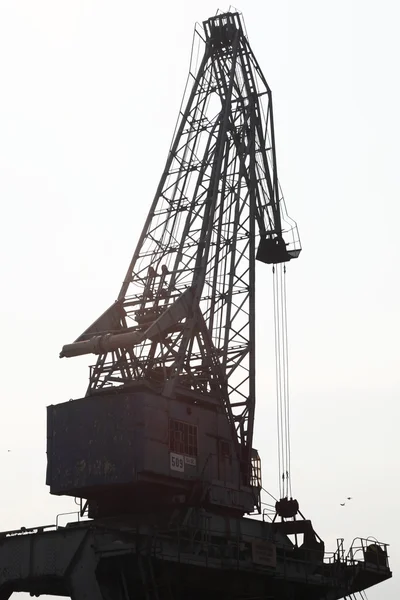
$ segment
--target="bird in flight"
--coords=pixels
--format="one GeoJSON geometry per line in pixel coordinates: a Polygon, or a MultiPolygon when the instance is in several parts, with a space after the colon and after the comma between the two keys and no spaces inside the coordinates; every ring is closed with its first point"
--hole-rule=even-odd
{"type": "MultiPolygon", "coordinates": [[[[345,506],[346,503],[344,502],[339,504],[341,505],[339,506],[345,506]]],[[[348,499],[349,501],[353,499],[352,497],[347,497],[347,501],[348,499]]]]}

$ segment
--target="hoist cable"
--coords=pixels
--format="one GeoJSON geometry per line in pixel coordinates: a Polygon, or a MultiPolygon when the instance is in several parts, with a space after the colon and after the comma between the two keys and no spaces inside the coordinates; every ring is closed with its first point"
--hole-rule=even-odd
{"type": "Polygon", "coordinates": [[[283,438],[283,449],[285,460],[283,475],[284,487],[284,497],[288,496],[287,487],[288,470],[287,459],[287,437],[286,414],[286,404],[285,373],[285,349],[284,342],[285,338],[284,333],[283,312],[282,307],[282,265],[279,265],[278,271],[279,275],[279,297],[280,315],[279,313],[280,321],[280,326],[279,331],[280,335],[281,359],[281,387],[282,391],[281,402],[281,410],[282,414],[281,418],[282,422],[283,438]]]}
{"type": "Polygon", "coordinates": [[[280,414],[280,395],[279,384],[280,380],[279,367],[278,342],[277,319],[277,314],[278,310],[277,303],[277,280],[275,266],[273,266],[273,294],[274,316],[274,327],[275,349],[275,370],[276,398],[277,426],[278,448],[278,461],[279,483],[279,490],[280,498],[282,498],[282,488],[281,479],[282,467],[281,444],[280,414]]]}
{"type": "Polygon", "coordinates": [[[289,390],[289,361],[288,338],[287,311],[286,277],[286,265],[283,265],[283,305],[284,327],[285,355],[285,369],[286,381],[285,385],[286,395],[286,420],[287,430],[286,434],[287,452],[288,487],[289,485],[288,493],[292,498],[291,475],[291,454],[290,431],[290,413],[289,390]]]}
{"type": "Polygon", "coordinates": [[[274,280],[274,317],[275,339],[276,384],[277,404],[278,449],[279,461],[279,474],[280,496],[281,498],[285,496],[285,484],[286,460],[285,452],[286,448],[285,440],[284,417],[284,404],[282,394],[282,347],[281,324],[281,292],[280,265],[273,268],[274,280]]]}
{"type": "Polygon", "coordinates": [[[279,265],[279,283],[280,295],[279,299],[280,307],[280,313],[281,357],[282,367],[281,371],[282,401],[282,427],[284,432],[283,439],[283,447],[285,455],[284,476],[284,481],[285,485],[284,490],[284,497],[287,497],[289,492],[288,489],[289,469],[288,460],[288,434],[287,411],[287,379],[286,374],[287,370],[286,351],[286,338],[285,323],[284,300],[284,284],[283,269],[282,265],[279,265]]]}
{"type": "Polygon", "coordinates": [[[290,471],[291,464],[289,386],[288,347],[287,314],[286,281],[286,265],[279,264],[273,267],[274,327],[275,337],[275,359],[276,381],[277,413],[278,455],[279,479],[279,488],[281,497],[292,497],[292,491],[290,471]]]}
{"type": "Polygon", "coordinates": [[[281,459],[280,470],[280,479],[281,483],[280,492],[281,498],[285,496],[285,472],[286,468],[285,451],[285,440],[283,424],[283,410],[282,387],[282,367],[281,344],[281,334],[280,330],[281,322],[280,289],[279,266],[277,266],[275,270],[275,295],[276,293],[275,302],[276,309],[275,318],[275,349],[276,357],[277,397],[278,422],[279,434],[279,438],[278,442],[281,459]]]}

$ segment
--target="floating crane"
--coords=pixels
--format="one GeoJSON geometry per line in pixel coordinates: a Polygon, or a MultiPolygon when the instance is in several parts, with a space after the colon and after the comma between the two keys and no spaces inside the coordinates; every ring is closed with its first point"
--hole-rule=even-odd
{"type": "Polygon", "coordinates": [[[299,256],[301,249],[297,226],[287,215],[278,179],[271,91],[250,47],[240,14],[230,12],[214,16],[196,28],[195,43],[204,48],[200,64],[191,66],[186,92],[167,162],[118,298],[75,342],[63,346],[60,357],[96,354],[85,397],[48,407],[47,483],[52,494],[72,496],[78,500],[82,519],[67,526],[5,532],[0,547],[0,600],[15,591],[86,598],[157,599],[218,599],[333,600],[353,595],[390,577],[386,545],[366,539],[355,540],[346,555],[342,539],[331,555],[287,489],[275,505],[271,521],[262,510],[261,460],[253,442],[256,396],[255,364],[256,332],[256,261],[273,266],[279,288],[285,264],[299,256]]]}

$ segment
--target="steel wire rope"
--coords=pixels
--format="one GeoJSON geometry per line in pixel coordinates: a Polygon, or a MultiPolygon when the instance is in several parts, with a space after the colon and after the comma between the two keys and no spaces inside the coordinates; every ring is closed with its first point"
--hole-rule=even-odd
{"type": "Polygon", "coordinates": [[[287,414],[286,409],[287,401],[286,378],[286,361],[285,338],[285,328],[283,306],[283,272],[282,264],[279,264],[278,268],[279,288],[279,297],[278,299],[280,312],[279,316],[280,318],[280,331],[281,369],[282,402],[281,406],[282,412],[282,425],[283,437],[282,442],[285,461],[283,473],[284,498],[288,496],[288,466],[287,443],[287,414]]]}
{"type": "Polygon", "coordinates": [[[277,265],[277,276],[278,280],[277,291],[278,289],[277,305],[279,310],[278,315],[278,325],[279,345],[278,350],[280,358],[280,368],[281,404],[280,406],[281,410],[280,416],[281,420],[281,430],[282,436],[281,440],[282,446],[282,451],[284,459],[282,476],[283,482],[283,496],[287,498],[288,494],[287,484],[288,482],[288,467],[287,444],[287,433],[286,410],[287,399],[286,386],[286,372],[285,349],[285,338],[283,304],[283,289],[282,264],[277,265]]]}
{"type": "MultiPolygon", "coordinates": [[[[244,91],[246,90],[245,79],[243,71],[243,65],[242,60],[236,64],[235,73],[235,88],[237,91],[237,101],[241,100],[241,105],[247,96],[244,96],[244,91]]],[[[236,130],[240,130],[244,125],[243,105],[241,110],[236,107],[235,117],[232,123],[232,127],[236,130]]],[[[240,171],[240,166],[237,165],[238,175],[240,171]]],[[[243,201],[241,197],[239,191],[239,198],[243,201]]],[[[246,325],[243,325],[242,329],[246,325]]],[[[239,179],[241,179],[240,176],[239,174],[239,179]]],[[[240,318],[240,315],[237,316],[240,318]]]]}
{"type": "Polygon", "coordinates": [[[285,414],[284,363],[283,358],[284,354],[282,328],[282,294],[281,265],[279,264],[275,266],[276,288],[276,302],[277,310],[276,314],[277,338],[277,343],[276,352],[278,356],[279,363],[278,382],[280,392],[279,395],[279,408],[280,430],[280,437],[282,461],[282,471],[280,475],[282,482],[282,497],[286,497],[285,479],[285,475],[287,467],[286,452],[286,437],[285,414]]]}
{"type": "MultiPolygon", "coordinates": [[[[202,39],[198,33],[197,38],[197,52],[195,64],[195,71],[197,74],[199,60],[200,48],[200,40],[202,39]]],[[[194,48],[194,39],[193,41],[193,50],[194,48]]],[[[196,32],[196,27],[195,29],[195,34],[196,32]]]]}
{"type": "Polygon", "coordinates": [[[276,502],[277,502],[277,498],[274,497],[276,496],[274,496],[267,490],[263,487],[260,488],[266,493],[276,502]]]}
{"type": "Polygon", "coordinates": [[[275,342],[276,396],[278,451],[279,485],[281,497],[292,497],[291,470],[290,420],[288,348],[287,313],[286,280],[286,265],[278,264],[273,267],[274,324],[275,342]]]}
{"type": "Polygon", "coordinates": [[[280,411],[281,397],[279,384],[280,382],[280,366],[278,350],[277,312],[277,282],[275,265],[273,268],[273,293],[274,315],[275,360],[276,396],[277,426],[278,448],[278,458],[279,480],[279,490],[280,498],[282,498],[282,485],[281,481],[282,465],[283,459],[281,445],[281,434],[280,411]]]}
{"type": "MultiPolygon", "coordinates": [[[[234,232],[234,223],[230,220],[232,219],[233,203],[234,202],[230,201],[228,211],[224,213],[226,228],[224,232],[225,238],[229,240],[231,235],[233,236],[234,232]]],[[[228,264],[231,258],[231,253],[227,250],[224,255],[224,261],[223,270],[221,267],[220,274],[222,270],[224,272],[218,276],[221,278],[220,290],[222,290],[222,294],[226,294],[227,290],[226,286],[227,282],[227,276],[228,264]]],[[[228,181],[233,179],[235,171],[235,160],[228,162],[227,185],[230,185],[228,181]]],[[[220,330],[218,336],[218,345],[221,346],[222,322],[226,322],[227,314],[227,310],[225,310],[224,315],[221,314],[220,330]]],[[[230,334],[225,332],[225,336],[230,334]]]]}
{"type": "Polygon", "coordinates": [[[290,497],[292,497],[291,465],[291,451],[290,428],[290,400],[289,387],[290,383],[289,370],[289,355],[288,336],[287,313],[287,303],[286,280],[286,265],[284,264],[282,268],[283,272],[283,305],[284,327],[285,343],[286,357],[285,355],[286,368],[285,372],[286,376],[286,412],[287,434],[286,432],[287,440],[287,461],[288,473],[287,482],[289,487],[290,497]]]}
{"type": "MultiPolygon", "coordinates": [[[[187,133],[188,141],[184,149],[184,156],[182,160],[186,160],[187,153],[191,155],[190,161],[199,160],[196,154],[200,141],[202,137],[201,132],[202,127],[201,124],[200,119],[196,119],[197,115],[202,115],[206,112],[209,101],[210,91],[210,82],[209,77],[207,80],[207,69],[204,73],[205,87],[200,94],[196,104],[193,108],[194,114],[192,118],[192,123],[188,124],[192,132],[187,133]]],[[[179,172],[182,173],[182,177],[184,180],[182,184],[181,197],[187,192],[189,192],[191,186],[193,172],[187,173],[187,168],[185,169],[184,165],[180,165],[179,172]]],[[[178,233],[181,225],[181,213],[177,219],[176,214],[172,225],[172,231],[169,232],[170,238],[176,237],[176,233],[178,233]]],[[[168,262],[170,263],[172,259],[171,255],[168,262]]],[[[174,195],[176,191],[176,182],[174,195]]],[[[164,234],[166,233],[164,229],[164,234]]]]}
{"type": "MultiPolygon", "coordinates": [[[[277,414],[278,457],[279,479],[279,487],[281,495],[287,496],[292,494],[292,489],[290,472],[291,462],[290,427],[288,350],[287,315],[286,276],[286,267],[281,265],[273,268],[274,323],[275,339],[275,360],[276,380],[277,414]]],[[[272,145],[271,133],[268,126],[271,100],[270,93],[268,93],[268,108],[262,98],[259,99],[259,106],[263,122],[264,136],[265,141],[268,145],[266,149],[272,145]]],[[[253,74],[253,79],[258,95],[260,94],[260,82],[265,87],[264,83],[254,76],[258,74],[257,67],[251,59],[250,54],[250,67],[253,74]]],[[[273,172],[276,168],[273,155],[266,153],[267,162],[265,166],[273,172]]],[[[278,203],[281,204],[283,197],[281,187],[278,183],[278,203]]],[[[287,219],[283,218],[285,222],[289,224],[287,219]]]]}
{"type": "Polygon", "coordinates": [[[283,482],[283,496],[288,497],[288,491],[287,487],[288,483],[288,465],[287,442],[287,401],[286,378],[286,364],[285,333],[285,329],[283,303],[283,273],[282,264],[277,265],[278,291],[277,303],[279,308],[278,316],[279,330],[279,346],[278,350],[280,354],[281,368],[280,376],[281,378],[281,427],[282,437],[281,441],[284,460],[282,476],[283,482]]]}
{"type": "MultiPolygon", "coordinates": [[[[183,155],[180,161],[175,159],[180,163],[178,169],[173,186],[173,196],[170,202],[175,202],[176,195],[178,195],[178,206],[175,211],[171,210],[166,219],[160,242],[168,247],[170,245],[166,241],[167,236],[171,239],[176,239],[175,231],[179,231],[179,226],[181,219],[181,211],[179,211],[181,201],[186,189],[190,187],[192,172],[188,172],[189,165],[194,155],[194,149],[199,136],[199,126],[195,127],[188,123],[189,129],[187,135],[187,142],[184,148],[183,155]],[[172,221],[172,226],[169,232],[168,227],[169,221],[172,221]],[[189,163],[186,159],[188,154],[191,154],[191,158],[189,158],[189,163]],[[182,184],[179,183],[182,178],[182,184]],[[188,165],[185,168],[185,163],[188,165]],[[181,189],[178,188],[181,185],[181,189]]],[[[194,108],[194,116],[200,109],[198,104],[194,108]]],[[[168,264],[171,262],[171,253],[167,260],[168,264]]]]}
{"type": "MultiPolygon", "coordinates": [[[[275,298],[275,306],[276,332],[281,334],[282,338],[276,345],[276,351],[279,355],[277,362],[277,375],[283,379],[277,386],[277,409],[278,431],[278,451],[281,457],[280,474],[280,484],[282,479],[284,494],[292,496],[291,469],[290,419],[289,384],[289,368],[288,345],[286,275],[286,266],[278,265],[274,290],[275,298]],[[281,314],[276,315],[276,309],[280,304],[281,314]]],[[[263,97],[259,99],[259,105],[264,125],[264,134],[268,147],[272,146],[271,133],[268,126],[271,98],[269,92],[268,97],[268,107],[266,107],[263,97]]],[[[295,234],[296,224],[287,214],[281,186],[278,181],[278,200],[281,210],[283,206],[283,219],[292,232],[293,241],[295,241],[295,234]]],[[[273,172],[276,167],[271,153],[267,152],[267,165],[273,172]]],[[[255,76],[255,85],[259,95],[261,82],[265,88],[264,83],[255,76]]],[[[257,67],[252,63],[253,73],[258,74],[257,67]]]]}
{"type": "Polygon", "coordinates": [[[284,412],[285,443],[286,463],[286,469],[285,473],[286,483],[286,492],[285,496],[289,496],[290,486],[290,442],[289,419],[289,391],[288,368],[288,345],[287,322],[286,297],[286,266],[282,263],[280,266],[281,290],[282,329],[282,338],[283,354],[282,356],[283,366],[284,412]]]}
{"type": "Polygon", "coordinates": [[[171,149],[178,130],[180,120],[183,116],[182,110],[183,108],[189,87],[189,82],[191,78],[196,80],[196,72],[194,75],[192,72],[193,54],[196,37],[201,39],[204,42],[203,38],[197,28],[197,22],[194,27],[189,65],[189,71],[186,80],[184,91],[182,98],[181,103],[176,121],[171,143],[169,148],[171,149]]]}
{"type": "MultiPolygon", "coordinates": [[[[175,138],[176,131],[180,120],[182,117],[183,119],[182,110],[188,86],[188,82],[191,74],[193,62],[194,44],[195,46],[196,33],[198,34],[195,28],[193,36],[192,47],[190,61],[190,66],[188,78],[185,89],[177,122],[174,133],[175,138]]],[[[168,215],[165,221],[164,229],[162,233],[161,240],[158,241],[152,240],[149,245],[149,250],[158,245],[162,251],[161,246],[164,242],[169,220],[173,217],[173,213],[168,215]]],[[[187,153],[190,152],[189,144],[193,143],[193,147],[191,151],[192,157],[196,156],[195,151],[196,143],[198,142],[200,125],[200,122],[193,140],[189,139],[189,143],[185,147],[183,161],[187,153]]],[[[200,40],[198,40],[196,63],[196,74],[195,79],[197,75],[198,61],[200,49],[200,40]]],[[[203,112],[199,106],[200,102],[194,107],[194,113],[203,112]]],[[[160,215],[157,216],[155,227],[157,228],[160,224],[160,215]]],[[[180,173],[184,172],[184,169],[181,164],[178,168],[180,173]]],[[[208,98],[209,94],[204,92],[206,96],[206,103],[208,98]]],[[[169,232],[170,237],[173,237],[173,231],[169,232]]],[[[139,261],[139,269],[142,263],[143,259],[139,261]]],[[[175,219],[174,218],[172,225],[174,230],[175,219]]],[[[170,173],[165,182],[171,177],[170,173]]],[[[175,181],[179,181],[179,177],[177,177],[175,181]]],[[[169,257],[168,264],[169,264],[171,257],[169,257]]],[[[202,36],[197,35],[197,39],[202,36]]],[[[179,164],[179,159],[175,159],[179,164]]],[[[171,167],[170,171],[173,170],[171,167]]]]}
{"type": "MultiPolygon", "coordinates": [[[[217,284],[219,284],[219,295],[220,295],[218,311],[218,323],[217,327],[218,335],[218,343],[217,345],[219,351],[221,347],[221,338],[223,335],[223,323],[225,315],[224,312],[224,303],[220,296],[224,293],[224,284],[226,275],[227,261],[227,254],[225,251],[220,257],[218,266],[217,267],[217,273],[218,277],[217,284]]],[[[220,219],[223,224],[224,215],[223,211],[224,207],[224,191],[221,191],[220,198],[220,205],[219,209],[221,213],[220,219]]],[[[216,261],[217,256],[215,256],[216,261]]]]}
{"type": "MultiPolygon", "coordinates": [[[[218,294],[219,300],[211,302],[211,298],[208,304],[209,311],[214,306],[213,314],[210,313],[209,318],[211,329],[211,335],[214,342],[219,349],[220,343],[223,314],[223,306],[220,301],[220,296],[223,285],[223,279],[219,285],[219,279],[223,277],[224,265],[224,255],[220,255],[219,251],[216,246],[212,255],[213,266],[209,270],[209,286],[215,290],[215,294],[218,294]],[[217,336],[213,333],[216,332],[217,336]]],[[[225,177],[221,176],[221,182],[225,187],[218,191],[218,199],[215,210],[215,215],[214,219],[218,222],[217,228],[222,232],[223,226],[224,191],[226,186],[226,172],[225,177]]],[[[213,228],[212,238],[215,245],[218,245],[218,235],[215,229],[215,221],[209,225],[213,228]]],[[[221,68],[219,74],[221,81],[225,74],[223,68],[221,68]]],[[[225,152],[224,159],[224,168],[226,171],[226,163],[227,157],[225,152]]],[[[216,78],[215,73],[212,77],[216,78]]]]}
{"type": "MultiPolygon", "coordinates": [[[[214,336],[212,332],[214,331],[210,332],[215,341],[218,348],[220,348],[221,343],[222,325],[223,320],[224,316],[223,311],[223,307],[219,307],[219,309],[217,312],[217,320],[219,321],[213,329],[215,332],[214,336]]],[[[217,280],[219,280],[222,274],[222,272],[226,271],[226,264],[227,256],[223,256],[222,260],[217,266],[217,280]]],[[[216,87],[219,91],[218,80],[216,75],[211,68],[211,79],[213,79],[216,87]]],[[[228,73],[225,73],[222,66],[222,76],[220,72],[219,74],[221,77],[221,82],[223,76],[228,76],[230,71],[228,68],[228,73]]],[[[222,192],[220,195],[220,203],[222,206],[220,206],[220,210],[223,208],[222,192]]],[[[208,98],[207,109],[208,109],[211,97],[211,93],[208,98]]],[[[225,277],[222,278],[221,285],[221,290],[223,287],[225,277]]],[[[220,93],[216,93],[221,101],[221,105],[223,106],[220,93]]],[[[208,304],[209,310],[211,306],[211,299],[208,304]]],[[[214,256],[214,260],[216,260],[216,256],[214,256]]],[[[222,218],[223,221],[223,215],[222,218]]]]}

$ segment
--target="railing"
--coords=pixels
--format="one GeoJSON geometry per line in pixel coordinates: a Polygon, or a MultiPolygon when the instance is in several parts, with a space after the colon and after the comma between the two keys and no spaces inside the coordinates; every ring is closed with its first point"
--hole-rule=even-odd
{"type": "Polygon", "coordinates": [[[85,515],[81,515],[81,511],[73,511],[71,512],[67,512],[56,515],[56,520],[55,524],[49,525],[43,525],[35,527],[22,527],[18,529],[5,531],[0,532],[0,539],[7,537],[10,537],[40,533],[41,533],[62,528],[65,526],[60,524],[60,518],[73,515],[77,518],[75,522],[79,522],[86,521],[85,515]]]}
{"type": "Polygon", "coordinates": [[[49,525],[44,525],[33,527],[22,527],[18,529],[5,531],[0,532],[0,539],[7,537],[10,537],[26,535],[30,535],[59,529],[65,527],[60,524],[60,518],[66,516],[70,516],[74,515],[79,523],[80,522],[87,519],[82,519],[83,515],[78,511],[69,512],[61,513],[56,516],[56,520],[55,524],[49,525]]]}
{"type": "Polygon", "coordinates": [[[61,527],[60,522],[60,517],[68,516],[72,516],[73,514],[76,518],[77,516],[77,521],[80,522],[80,511],[73,511],[71,512],[67,512],[58,514],[56,517],[56,527],[57,529],[61,527]]]}
{"type": "Polygon", "coordinates": [[[366,568],[372,568],[380,570],[389,570],[388,557],[388,545],[377,541],[375,538],[355,538],[352,543],[346,555],[345,556],[343,545],[343,539],[337,539],[338,547],[335,552],[325,553],[324,560],[325,564],[335,564],[340,563],[345,565],[362,566],[366,568]]]}
{"type": "Polygon", "coordinates": [[[389,570],[388,557],[388,545],[377,541],[375,538],[356,538],[354,539],[346,557],[347,564],[358,564],[362,563],[366,566],[375,568],[379,570],[389,570]]]}
{"type": "MultiPolygon", "coordinates": [[[[214,531],[209,528],[209,524],[203,520],[195,524],[187,522],[187,526],[153,532],[150,553],[156,557],[162,555],[166,558],[169,553],[163,545],[162,540],[171,536],[175,537],[178,547],[178,558],[180,562],[184,555],[193,554],[200,558],[201,555],[207,565],[218,562],[225,567],[248,568],[245,564],[253,561],[252,542],[262,542],[273,543],[278,553],[277,561],[285,573],[287,563],[296,563],[300,568],[304,568],[305,578],[310,565],[316,564],[314,553],[304,553],[301,558],[293,553],[293,547],[289,547],[284,544],[277,544],[271,536],[264,537],[243,535],[239,531],[228,540],[224,536],[220,530],[214,531]]],[[[333,565],[378,571],[387,573],[389,569],[388,558],[388,545],[377,541],[373,538],[355,538],[352,543],[346,556],[343,547],[343,540],[339,538],[336,552],[325,553],[324,560],[325,565],[333,565]]],[[[63,528],[60,524],[60,516],[76,515],[78,524],[81,520],[79,512],[68,512],[57,515],[56,524],[28,528],[22,527],[17,530],[0,532],[0,539],[9,537],[33,534],[63,528]]]]}
{"type": "Polygon", "coordinates": [[[38,533],[41,533],[45,531],[55,530],[57,525],[42,525],[44,526],[32,527],[28,528],[22,527],[19,529],[0,532],[0,539],[7,537],[11,537],[25,535],[30,535],[38,533]]]}

